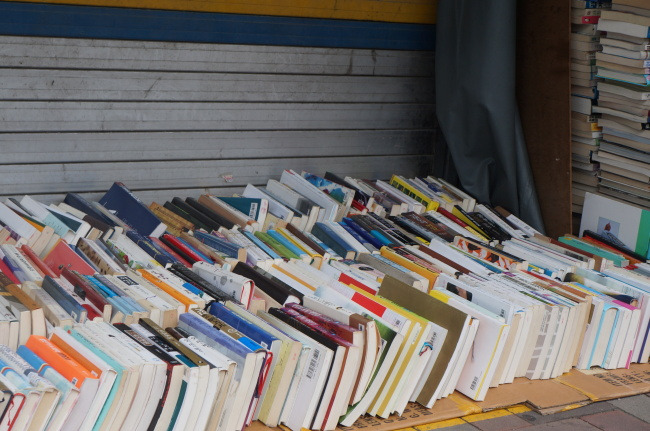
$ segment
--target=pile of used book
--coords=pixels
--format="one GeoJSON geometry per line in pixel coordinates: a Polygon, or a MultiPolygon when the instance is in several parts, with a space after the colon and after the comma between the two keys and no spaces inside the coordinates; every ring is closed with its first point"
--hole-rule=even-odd
{"type": "Polygon", "coordinates": [[[596,109],[598,101],[597,82],[595,60],[596,53],[601,50],[600,40],[601,34],[597,27],[602,11],[611,8],[611,1],[591,0],[572,0],[572,20],[570,41],[571,57],[571,80],[572,112],[571,122],[572,140],[571,144],[572,158],[572,212],[581,214],[585,193],[597,191],[598,177],[598,163],[592,160],[592,154],[596,152],[602,133],[597,121],[598,114],[596,109]]]}
{"type": "Polygon", "coordinates": [[[650,3],[643,0],[613,0],[611,10],[603,10],[598,25],[598,30],[606,33],[601,39],[602,51],[596,54],[597,77],[605,79],[597,84],[598,94],[598,104],[592,111],[599,114],[598,124],[602,129],[603,136],[598,150],[592,158],[600,164],[598,192],[645,207],[650,209],[650,25],[650,3]]]}
{"type": "Polygon", "coordinates": [[[507,211],[478,203],[462,191],[439,179],[393,177],[388,181],[286,171],[263,187],[248,186],[239,196],[172,197],[168,202],[146,205],[118,182],[96,203],[70,192],[63,202],[47,205],[26,196],[0,202],[0,388],[0,428],[19,430],[242,430],[256,419],[271,427],[282,424],[291,429],[333,430],[338,424],[350,426],[362,415],[402,414],[410,401],[430,407],[456,390],[475,401],[484,400],[489,388],[512,382],[515,378],[548,379],[578,368],[602,367],[612,369],[648,362],[650,343],[646,343],[650,320],[650,267],[646,262],[650,221],[646,211],[596,203],[593,208],[610,208],[584,221],[583,237],[547,238],[507,211]]]}

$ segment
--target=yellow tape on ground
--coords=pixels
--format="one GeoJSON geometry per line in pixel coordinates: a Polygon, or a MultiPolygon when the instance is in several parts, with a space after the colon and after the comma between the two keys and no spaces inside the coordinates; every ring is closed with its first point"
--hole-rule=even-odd
{"type": "Polygon", "coordinates": [[[446,428],[452,426],[465,424],[466,422],[459,418],[455,418],[453,419],[445,420],[428,424],[413,427],[418,431],[427,431],[441,429],[446,428]]]}

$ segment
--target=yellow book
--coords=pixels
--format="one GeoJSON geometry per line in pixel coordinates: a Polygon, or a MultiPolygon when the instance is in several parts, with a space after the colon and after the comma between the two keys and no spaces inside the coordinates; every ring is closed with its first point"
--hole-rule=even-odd
{"type": "Polygon", "coordinates": [[[416,273],[420,275],[429,280],[428,290],[431,290],[439,274],[419,265],[403,256],[399,255],[389,248],[384,246],[380,250],[380,254],[384,257],[416,273]]]}
{"type": "Polygon", "coordinates": [[[396,188],[400,191],[426,206],[425,207],[426,211],[436,211],[440,205],[439,202],[429,197],[413,186],[398,176],[393,174],[390,181],[390,185],[396,188]]]}
{"type": "Polygon", "coordinates": [[[271,267],[281,272],[287,276],[301,284],[306,287],[312,291],[315,291],[317,287],[310,284],[303,278],[297,275],[285,268],[283,264],[277,265],[279,264],[275,264],[271,267]]]}
{"type": "Polygon", "coordinates": [[[408,382],[408,372],[412,370],[424,344],[425,338],[429,335],[427,328],[429,321],[392,302],[378,296],[374,295],[354,286],[350,286],[355,292],[399,315],[403,318],[412,322],[404,338],[404,342],[398,351],[396,360],[389,371],[388,376],[381,386],[376,397],[371,404],[368,410],[371,415],[378,415],[383,418],[391,414],[395,402],[404,389],[409,390],[403,386],[408,382]]]}

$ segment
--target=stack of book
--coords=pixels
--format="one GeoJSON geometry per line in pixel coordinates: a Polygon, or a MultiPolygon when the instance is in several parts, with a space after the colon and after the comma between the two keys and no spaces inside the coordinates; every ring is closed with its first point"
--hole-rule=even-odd
{"type": "Polygon", "coordinates": [[[613,0],[611,11],[603,11],[598,26],[599,30],[607,32],[606,36],[601,38],[603,49],[596,56],[597,76],[605,80],[598,83],[599,103],[594,109],[600,116],[598,123],[603,129],[603,137],[598,151],[592,158],[600,163],[598,192],[650,209],[650,11],[650,3],[638,0],[613,0]]]}
{"type": "Polygon", "coordinates": [[[572,30],[570,43],[571,53],[571,72],[572,116],[571,120],[572,140],[571,144],[572,156],[572,212],[581,214],[585,192],[596,192],[598,180],[597,175],[598,165],[592,158],[592,154],[597,150],[602,129],[598,126],[597,120],[598,114],[594,108],[598,99],[595,56],[601,49],[600,40],[601,33],[597,28],[597,24],[603,10],[609,9],[611,5],[610,1],[592,0],[572,0],[572,30]]]}
{"type": "Polygon", "coordinates": [[[622,368],[633,362],[647,363],[650,355],[650,266],[646,261],[648,240],[639,239],[635,250],[612,239],[614,222],[586,230],[582,238],[567,235],[556,240],[544,236],[506,210],[485,205],[440,179],[394,176],[385,181],[286,171],[263,187],[247,186],[240,196],[173,197],[168,202],[145,205],[121,183],[115,183],[97,203],[70,192],[61,204],[45,205],[27,196],[0,203],[0,302],[4,311],[0,315],[0,427],[36,430],[85,429],[242,430],[256,419],[271,427],[282,424],[291,429],[333,430],[338,424],[350,426],[362,415],[386,416],[403,413],[410,401],[429,407],[456,391],[476,401],[484,401],[489,389],[521,377],[547,380],[575,368],[622,368]]]}

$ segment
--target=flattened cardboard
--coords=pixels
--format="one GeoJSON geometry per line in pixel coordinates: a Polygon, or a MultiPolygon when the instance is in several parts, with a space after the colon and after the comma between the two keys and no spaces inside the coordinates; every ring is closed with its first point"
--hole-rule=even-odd
{"type": "Polygon", "coordinates": [[[605,370],[601,369],[583,370],[581,371],[574,369],[556,379],[563,384],[579,391],[593,401],[598,401],[630,396],[642,393],[650,392],[650,364],[631,364],[630,369],[605,370]]]}
{"type": "Polygon", "coordinates": [[[483,412],[508,407],[517,404],[525,403],[535,410],[542,414],[547,414],[563,410],[568,406],[580,406],[592,402],[585,394],[556,380],[530,380],[526,378],[518,378],[511,384],[505,384],[489,390],[485,400],[476,404],[483,412]]]}
{"type": "Polygon", "coordinates": [[[371,429],[373,431],[387,431],[411,427],[454,418],[462,416],[468,413],[463,405],[459,405],[451,396],[437,401],[431,409],[427,409],[421,405],[416,403],[409,403],[406,408],[401,418],[393,415],[386,419],[383,419],[369,416],[365,416],[359,419],[350,427],[338,427],[336,431],[354,431],[371,429]]]}
{"type": "MultiPolygon", "coordinates": [[[[444,399],[438,400],[431,410],[416,403],[409,403],[401,418],[393,415],[386,419],[365,416],[356,421],[351,427],[338,427],[336,431],[358,431],[371,429],[375,431],[388,431],[416,426],[460,417],[471,414],[490,411],[524,403],[541,414],[550,414],[583,406],[592,402],[624,397],[650,392],[650,364],[632,364],[630,369],[607,370],[597,369],[580,371],[575,369],[557,378],[549,380],[530,380],[526,378],[518,378],[511,384],[505,384],[489,390],[484,402],[475,402],[456,391],[444,399]]],[[[287,427],[270,428],[256,421],[246,430],[257,431],[282,430],[287,431],[287,427]]]]}

